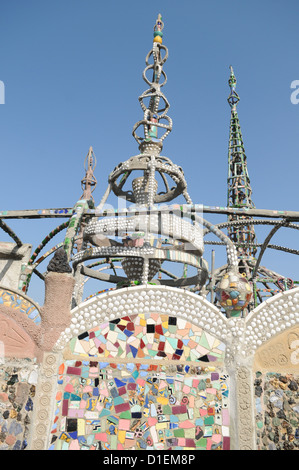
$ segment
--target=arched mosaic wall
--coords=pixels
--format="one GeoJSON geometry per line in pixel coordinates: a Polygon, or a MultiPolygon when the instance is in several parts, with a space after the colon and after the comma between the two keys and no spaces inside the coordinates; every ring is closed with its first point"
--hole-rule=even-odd
{"type": "Polygon", "coordinates": [[[133,293],[129,291],[113,295],[113,303],[111,298],[90,301],[77,310],[74,316],[73,329],[78,330],[77,335],[70,339],[64,347],[57,390],[55,419],[52,424],[50,449],[104,449],[115,450],[132,449],[136,450],[151,449],[159,450],[174,449],[230,449],[229,416],[229,377],[224,368],[225,343],[214,334],[200,326],[199,311],[216,314],[222,323],[219,313],[209,303],[194,296],[183,295],[175,289],[140,289],[133,293]],[[92,327],[84,331],[83,324],[84,312],[89,319],[92,312],[95,317],[92,327]],[[113,310],[117,306],[119,311],[113,310]]]}
{"type": "MultiPolygon", "coordinates": [[[[186,291],[169,287],[148,285],[121,289],[101,294],[85,302],[71,312],[69,326],[63,328],[57,343],[36,359],[33,345],[29,357],[7,357],[1,367],[1,448],[56,449],[174,449],[178,448],[189,449],[298,449],[298,434],[299,292],[298,288],[278,295],[261,305],[245,318],[227,318],[205,299],[186,291]]],[[[2,317],[12,322],[16,311],[11,307],[2,317]]],[[[26,322],[27,315],[18,313],[26,322]]],[[[37,328],[34,319],[27,319],[37,328]]],[[[19,324],[19,333],[25,334],[19,324]]]]}

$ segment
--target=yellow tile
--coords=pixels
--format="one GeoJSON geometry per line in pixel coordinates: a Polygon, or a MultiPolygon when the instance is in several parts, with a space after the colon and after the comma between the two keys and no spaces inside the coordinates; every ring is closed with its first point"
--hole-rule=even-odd
{"type": "Polygon", "coordinates": [[[157,397],[157,401],[161,404],[163,405],[167,405],[168,403],[168,398],[162,397],[157,397]]]}
{"type": "Polygon", "coordinates": [[[159,421],[155,426],[156,430],[167,429],[168,427],[168,423],[164,422],[159,423],[159,421]]]}
{"type": "Polygon", "coordinates": [[[119,430],[118,435],[118,439],[120,443],[124,444],[126,436],[126,431],[122,430],[119,430]]]}
{"type": "Polygon", "coordinates": [[[78,419],[77,424],[78,436],[82,436],[85,435],[85,420],[83,419],[78,419]]]}

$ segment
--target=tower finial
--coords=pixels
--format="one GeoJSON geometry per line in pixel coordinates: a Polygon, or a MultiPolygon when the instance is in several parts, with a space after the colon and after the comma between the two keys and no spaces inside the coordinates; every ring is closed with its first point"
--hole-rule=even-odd
{"type": "Polygon", "coordinates": [[[230,75],[228,83],[229,83],[230,89],[230,94],[228,98],[228,102],[231,108],[232,108],[236,109],[236,105],[237,105],[240,99],[239,96],[236,91],[236,86],[237,82],[236,78],[234,74],[233,68],[230,64],[230,75]]]}
{"type": "Polygon", "coordinates": [[[143,73],[143,80],[151,87],[138,98],[144,114],[143,119],[135,124],[133,130],[133,136],[141,147],[141,152],[148,144],[152,144],[157,147],[159,153],[162,148],[162,142],[172,130],[172,120],[167,116],[167,112],[170,106],[161,89],[167,82],[167,76],[162,68],[168,57],[168,49],[162,43],[164,24],[160,13],[154,27],[154,34],[153,47],[146,57],[146,67],[143,73]],[[136,134],[136,130],[143,124],[144,132],[144,137],[140,137],[136,134]],[[153,71],[152,80],[147,77],[147,73],[151,70],[153,71]],[[152,55],[154,63],[149,64],[149,60],[152,55]],[[161,77],[164,82],[160,83],[161,77]],[[163,103],[160,108],[160,102],[163,103]]]}
{"type": "Polygon", "coordinates": [[[93,149],[94,148],[90,147],[87,155],[84,162],[84,166],[86,171],[85,177],[81,180],[81,185],[83,190],[83,194],[80,199],[91,200],[94,202],[93,198],[92,193],[94,190],[97,183],[97,181],[94,175],[94,170],[96,166],[96,158],[93,152],[93,149]]]}
{"type": "Polygon", "coordinates": [[[162,17],[160,13],[159,12],[158,17],[156,23],[154,27],[154,42],[156,42],[162,44],[162,41],[163,35],[162,31],[164,27],[164,23],[162,21],[162,17]]]}

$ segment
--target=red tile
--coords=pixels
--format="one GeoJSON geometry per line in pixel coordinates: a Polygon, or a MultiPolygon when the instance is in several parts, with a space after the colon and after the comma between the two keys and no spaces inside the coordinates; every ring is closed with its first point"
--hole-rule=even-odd
{"type": "Polygon", "coordinates": [[[62,411],[62,416],[67,416],[68,414],[68,400],[63,400],[62,411]]]}
{"type": "Polygon", "coordinates": [[[230,438],[228,437],[223,437],[223,450],[230,450],[230,438]]]}
{"type": "Polygon", "coordinates": [[[163,335],[163,329],[161,324],[157,325],[155,327],[156,334],[157,333],[161,335],[163,335]]]}
{"type": "Polygon", "coordinates": [[[193,439],[190,439],[186,438],[185,446],[188,447],[194,447],[194,448],[196,447],[195,443],[193,439]]]}
{"type": "Polygon", "coordinates": [[[137,383],[128,383],[127,387],[129,391],[130,390],[136,390],[137,385],[135,384],[137,383]]]}
{"type": "Polygon", "coordinates": [[[133,322],[129,322],[131,323],[128,323],[126,328],[128,329],[126,330],[133,331],[134,331],[135,327],[133,322]]]}
{"type": "Polygon", "coordinates": [[[187,407],[183,405],[176,405],[178,406],[173,406],[172,408],[172,412],[174,415],[179,414],[187,413],[187,407]]]}
{"type": "Polygon", "coordinates": [[[130,404],[128,403],[121,403],[123,404],[115,405],[115,412],[118,413],[119,413],[130,410],[130,404]]]}
{"type": "Polygon", "coordinates": [[[76,375],[80,376],[81,374],[81,368],[69,367],[67,369],[67,374],[76,375]]]}

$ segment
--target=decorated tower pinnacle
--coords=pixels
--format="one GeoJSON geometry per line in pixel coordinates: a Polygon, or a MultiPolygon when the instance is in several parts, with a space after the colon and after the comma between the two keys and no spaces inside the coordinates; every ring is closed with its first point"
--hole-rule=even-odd
{"type": "MultiPolygon", "coordinates": [[[[236,78],[232,66],[230,66],[230,75],[229,80],[230,94],[228,98],[228,102],[231,108],[228,156],[228,195],[227,206],[231,208],[246,208],[251,209],[255,207],[251,199],[252,191],[247,166],[247,158],[245,152],[242,134],[237,110],[237,106],[240,99],[236,89],[236,78]]],[[[250,223],[250,217],[234,215],[230,215],[228,219],[230,223],[228,230],[229,237],[234,243],[237,248],[240,259],[240,266],[243,266],[247,259],[254,258],[256,251],[256,238],[254,228],[250,223]]]]}
{"type": "Polygon", "coordinates": [[[94,190],[97,183],[97,181],[94,175],[94,170],[96,166],[96,159],[92,147],[90,147],[87,155],[84,162],[85,171],[86,171],[85,177],[81,180],[81,186],[83,190],[83,195],[82,193],[81,199],[94,201],[92,194],[94,190]]]}
{"type": "Polygon", "coordinates": [[[135,124],[133,130],[133,135],[140,146],[142,152],[150,147],[152,151],[155,147],[158,154],[162,149],[162,142],[172,130],[172,120],[167,114],[170,106],[168,101],[160,89],[167,83],[167,78],[163,66],[168,57],[168,49],[162,44],[163,40],[163,30],[164,26],[161,15],[159,14],[154,27],[153,40],[153,47],[146,57],[146,67],[143,72],[143,78],[150,88],[146,90],[143,94],[139,96],[139,101],[144,114],[143,119],[135,124]],[[144,136],[140,137],[136,134],[136,130],[143,125],[144,136]],[[148,79],[148,72],[152,71],[152,79],[148,79]]]}

